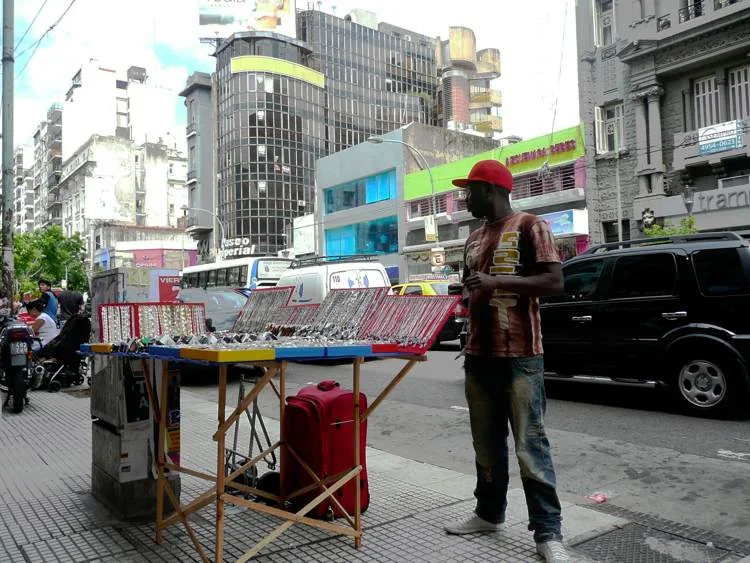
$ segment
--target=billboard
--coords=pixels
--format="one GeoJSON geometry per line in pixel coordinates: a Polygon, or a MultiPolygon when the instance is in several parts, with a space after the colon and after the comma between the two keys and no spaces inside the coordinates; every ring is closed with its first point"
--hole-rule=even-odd
{"type": "Polygon", "coordinates": [[[296,27],[295,0],[199,0],[199,24],[202,36],[207,37],[228,37],[234,33],[245,31],[269,31],[282,34],[289,37],[296,38],[296,27]]]}
{"type": "Polygon", "coordinates": [[[700,156],[741,148],[743,147],[743,127],[742,122],[735,120],[700,128],[698,132],[699,152],[700,156]]]}

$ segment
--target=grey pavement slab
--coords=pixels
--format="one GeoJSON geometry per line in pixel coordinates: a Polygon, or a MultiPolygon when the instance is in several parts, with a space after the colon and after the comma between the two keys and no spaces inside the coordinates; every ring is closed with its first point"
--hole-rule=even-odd
{"type": "MultiPolygon", "coordinates": [[[[153,543],[153,525],[121,522],[91,497],[91,423],[86,395],[39,391],[32,393],[30,406],[20,415],[3,414],[0,423],[0,548],[0,561],[104,562],[109,561],[195,561],[199,559],[181,525],[169,529],[161,546],[153,543]]],[[[509,494],[509,531],[491,536],[449,537],[441,530],[446,521],[468,515],[472,509],[473,477],[376,450],[367,450],[372,500],[370,508],[362,517],[365,530],[362,549],[354,550],[352,540],[303,526],[294,526],[260,554],[258,561],[465,561],[469,560],[538,561],[531,535],[526,529],[526,508],[522,490],[512,489],[509,494]]],[[[205,431],[215,425],[217,404],[189,391],[182,391],[181,453],[184,464],[199,470],[211,471],[216,454],[215,445],[205,431]]],[[[225,560],[232,561],[279,524],[279,520],[249,510],[227,508],[225,560]]],[[[573,542],[622,527],[628,520],[565,502],[563,506],[564,524],[569,538],[573,542]]],[[[197,536],[210,553],[214,538],[213,505],[190,517],[197,536]]],[[[184,476],[182,482],[182,503],[199,494],[206,485],[194,477],[184,476]]],[[[272,441],[278,434],[278,421],[265,418],[272,441]]],[[[246,425],[240,429],[240,444],[250,442],[246,425]]]]}

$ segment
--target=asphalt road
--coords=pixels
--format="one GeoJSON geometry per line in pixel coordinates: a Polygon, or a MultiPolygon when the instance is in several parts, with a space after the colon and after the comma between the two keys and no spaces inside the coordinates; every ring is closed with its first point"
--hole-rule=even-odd
{"type": "MultiPolygon", "coordinates": [[[[584,504],[591,493],[605,493],[613,504],[747,540],[750,536],[750,417],[736,421],[702,419],[679,414],[664,391],[648,386],[548,379],[546,425],[553,447],[560,493],[567,500],[584,504]]],[[[445,346],[428,354],[428,361],[417,365],[369,420],[368,445],[401,456],[471,474],[474,466],[460,359],[455,359],[459,347],[445,346]]],[[[346,386],[351,386],[350,366],[292,364],[288,372],[289,395],[305,384],[333,378],[346,386]]],[[[367,362],[362,370],[362,388],[371,402],[403,364],[398,360],[367,362]]],[[[186,390],[212,397],[215,385],[208,380],[185,382],[186,390]]],[[[277,406],[269,392],[260,399],[263,415],[277,418],[277,406]]],[[[515,461],[511,462],[512,486],[521,486],[515,461]]]]}

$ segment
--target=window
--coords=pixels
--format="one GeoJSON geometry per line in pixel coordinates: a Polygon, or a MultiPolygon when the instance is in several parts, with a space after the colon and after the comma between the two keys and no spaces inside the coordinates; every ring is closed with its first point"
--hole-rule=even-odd
{"type": "Polygon", "coordinates": [[[697,129],[718,123],[720,122],[719,111],[719,91],[716,76],[713,75],[694,80],[693,87],[693,98],[695,122],[695,128],[697,129]]]}
{"type": "Polygon", "coordinates": [[[613,0],[593,0],[594,25],[595,37],[595,46],[600,47],[612,44],[614,40],[614,21],[613,0]]]}
{"type": "Polygon", "coordinates": [[[670,254],[663,253],[619,258],[615,265],[612,276],[611,298],[627,298],[672,295],[675,289],[677,276],[674,257],[670,254]]]}
{"type": "Polygon", "coordinates": [[[707,296],[750,294],[750,277],[748,271],[750,267],[750,256],[746,249],[719,249],[715,250],[704,250],[693,254],[693,263],[701,293],[707,296]],[[744,266],[740,252],[744,252],[745,256],[744,266]]]}
{"type": "Polygon", "coordinates": [[[326,213],[331,213],[377,202],[396,199],[397,195],[396,176],[395,169],[385,172],[329,188],[324,191],[326,213]]]}
{"type": "Polygon", "coordinates": [[[405,290],[404,295],[423,295],[422,288],[419,286],[411,285],[413,286],[407,286],[405,290]]]}
{"type": "Polygon", "coordinates": [[[383,218],[326,230],[325,236],[326,242],[326,254],[333,256],[344,256],[358,254],[386,254],[398,252],[398,221],[396,215],[383,218]]]}
{"type": "Polygon", "coordinates": [[[604,263],[604,259],[593,259],[582,262],[574,263],[564,268],[564,291],[562,295],[550,297],[545,300],[547,302],[558,302],[581,301],[589,300],[593,298],[596,292],[603,269],[604,263]]]}
{"type": "Polygon", "coordinates": [[[603,154],[620,150],[625,148],[624,127],[623,121],[624,115],[624,108],[622,103],[599,107],[595,107],[595,129],[597,154],[603,154]]]}
{"type": "Polygon", "coordinates": [[[728,74],[729,104],[729,114],[730,120],[738,120],[750,117],[750,66],[745,66],[730,70],[728,74]]]}
{"type": "MultiPolygon", "coordinates": [[[[608,221],[602,223],[604,234],[604,239],[605,243],[619,242],[619,240],[616,221],[608,221]]],[[[622,220],[621,224],[622,234],[622,241],[630,240],[630,220],[622,220]]]]}
{"type": "Polygon", "coordinates": [[[169,207],[169,215],[172,216],[174,215],[174,204],[170,204],[169,207]]]}

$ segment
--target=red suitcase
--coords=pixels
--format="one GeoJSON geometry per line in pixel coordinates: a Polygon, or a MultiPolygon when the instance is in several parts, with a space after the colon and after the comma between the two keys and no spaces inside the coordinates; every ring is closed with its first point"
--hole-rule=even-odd
{"type": "MultiPolygon", "coordinates": [[[[341,389],[337,381],[327,380],[315,385],[302,388],[296,396],[288,397],[284,417],[286,442],[314,472],[320,479],[351,470],[354,466],[353,391],[341,389]]],[[[292,454],[288,452],[281,467],[283,492],[285,496],[314,483],[313,479],[292,454]]],[[[360,427],[360,461],[362,468],[360,483],[362,513],[369,507],[369,491],[366,467],[366,436],[367,422],[363,421],[360,427]]],[[[355,481],[353,478],[335,493],[335,497],[350,515],[355,511],[355,481]]],[[[316,518],[324,518],[332,514],[336,517],[344,516],[329,499],[325,499],[307,515],[316,518]]],[[[322,492],[319,487],[290,501],[298,511],[322,492]]],[[[360,413],[365,413],[368,399],[360,392],[360,413]]]]}

